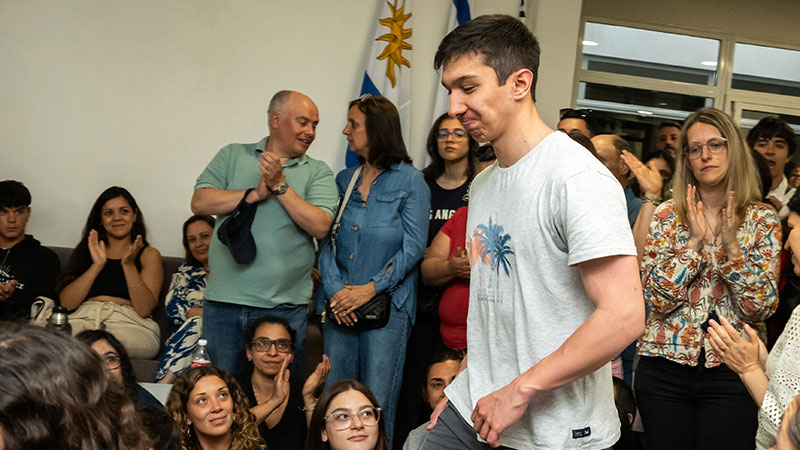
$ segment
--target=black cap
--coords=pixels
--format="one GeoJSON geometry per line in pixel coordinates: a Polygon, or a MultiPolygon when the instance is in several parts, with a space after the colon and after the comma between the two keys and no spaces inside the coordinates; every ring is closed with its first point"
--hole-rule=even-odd
{"type": "Polygon", "coordinates": [[[218,231],[218,237],[221,242],[229,248],[235,261],[240,264],[249,264],[255,259],[257,251],[256,245],[251,232],[251,226],[255,216],[257,205],[248,203],[244,200],[252,189],[248,189],[234,211],[230,215],[221,225],[218,231]]]}

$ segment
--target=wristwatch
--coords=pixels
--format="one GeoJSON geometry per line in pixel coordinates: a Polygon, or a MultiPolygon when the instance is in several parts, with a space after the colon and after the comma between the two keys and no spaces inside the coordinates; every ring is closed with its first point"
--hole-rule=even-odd
{"type": "Polygon", "coordinates": [[[275,189],[271,189],[272,194],[273,194],[277,196],[285,194],[288,190],[289,186],[285,183],[278,185],[275,189]]]}

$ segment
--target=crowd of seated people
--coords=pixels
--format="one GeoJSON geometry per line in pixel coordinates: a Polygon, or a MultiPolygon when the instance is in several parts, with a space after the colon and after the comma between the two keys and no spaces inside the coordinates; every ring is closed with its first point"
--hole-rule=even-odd
{"type": "MultiPolygon", "coordinates": [[[[103,448],[193,448],[278,448],[351,449],[423,448],[430,414],[444,397],[444,388],[459,374],[466,349],[471,267],[485,255],[470,254],[466,234],[469,184],[486,166],[495,165],[491,146],[479,146],[458,120],[443,115],[434,122],[428,144],[432,165],[420,173],[404,152],[397,108],[384,97],[364,96],[349,103],[344,135],[360,163],[337,174],[305,154],[315,135],[316,106],[303,94],[282,90],[270,104],[270,136],[258,143],[223,148],[198,181],[194,211],[219,215],[193,215],[183,224],[182,239],[187,261],[173,274],[164,307],[175,328],[163,347],[158,326],[152,319],[163,281],[161,254],[148,243],[143,213],[130,191],[117,185],[103,191],[91,207],[79,242],[62,272],[55,255],[24,231],[31,212],[31,195],[22,183],[10,180],[0,183],[0,448],[44,448],[54,441],[75,449],[91,439],[103,448]],[[241,267],[270,267],[261,254],[282,247],[302,282],[270,287],[270,302],[258,303],[246,282],[229,279],[241,267]],[[313,313],[323,316],[323,355],[309,375],[303,369],[307,303],[311,298],[312,238],[320,239],[318,267],[322,282],[313,313]],[[75,340],[59,332],[21,325],[37,296],[48,297],[67,309],[75,340]],[[173,385],[165,406],[136,382],[130,358],[156,358],[161,362],[155,381],[173,385]],[[199,337],[234,316],[211,351],[214,366],[189,367],[199,337]],[[289,237],[257,237],[268,218],[281,222],[289,237]],[[416,400],[404,399],[412,407],[398,408],[405,376],[416,400]],[[227,185],[216,167],[234,165],[227,185]],[[361,313],[382,300],[383,310],[361,313]],[[220,300],[220,292],[234,292],[229,302],[220,300]],[[386,318],[375,326],[370,314],[386,318]]],[[[702,107],[681,124],[666,122],[659,127],[658,147],[637,157],[623,137],[600,132],[587,111],[567,109],[559,126],[603,163],[627,199],[631,238],[637,249],[647,317],[643,335],[616,361],[614,386],[622,437],[613,448],[798,448],[797,396],[800,390],[797,276],[800,272],[800,193],[795,192],[800,174],[789,164],[797,143],[793,130],[780,118],[765,118],[745,136],[725,112],[702,107]],[[757,168],[759,156],[767,162],[768,173],[757,168]]]]}

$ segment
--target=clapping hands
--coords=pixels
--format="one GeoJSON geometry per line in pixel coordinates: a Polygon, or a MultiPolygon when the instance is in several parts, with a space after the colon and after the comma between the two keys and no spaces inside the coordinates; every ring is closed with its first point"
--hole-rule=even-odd
{"type": "Polygon", "coordinates": [[[309,405],[314,403],[314,393],[319,387],[325,384],[328,374],[331,369],[331,365],[330,360],[327,355],[322,354],[322,361],[318,364],[313,373],[309,376],[304,385],[302,391],[302,395],[305,403],[309,405]]]}
{"type": "Polygon", "coordinates": [[[722,244],[725,248],[728,258],[733,259],[742,255],[736,235],[737,230],[738,218],[736,214],[735,201],[734,203],[735,191],[728,191],[726,205],[721,211],[720,215],[721,239],[722,244]]]}
{"type": "Polygon", "coordinates": [[[264,152],[258,160],[259,166],[259,170],[261,173],[258,183],[254,190],[249,193],[246,201],[249,203],[255,203],[260,202],[269,197],[271,188],[283,182],[285,177],[282,171],[282,164],[279,156],[269,152],[264,152]]]}
{"type": "Polygon", "coordinates": [[[702,200],[696,200],[696,187],[690,184],[687,187],[687,194],[686,198],[687,206],[687,220],[690,230],[690,238],[687,245],[694,250],[699,251],[701,247],[714,240],[713,232],[704,213],[702,200]]]}
{"type": "Polygon", "coordinates": [[[719,321],[709,320],[710,325],[708,329],[708,339],[714,351],[729,368],[738,374],[742,374],[751,371],[764,368],[766,363],[767,350],[755,331],[749,325],[745,324],[744,329],[749,339],[744,339],[740,334],[724,317],[720,317],[719,321]]]}
{"type": "Polygon", "coordinates": [[[142,236],[138,235],[134,241],[128,247],[124,253],[121,261],[122,265],[129,265],[134,264],[136,256],[142,248],[143,244],[142,236]]]}
{"type": "Polygon", "coordinates": [[[89,233],[88,240],[88,246],[92,262],[97,268],[101,268],[105,265],[107,258],[106,246],[105,242],[99,239],[97,230],[92,229],[89,233]]]}
{"type": "Polygon", "coordinates": [[[636,179],[644,195],[648,197],[660,197],[663,181],[660,172],[644,164],[633,154],[626,150],[622,150],[621,157],[623,161],[628,167],[636,179]]]}

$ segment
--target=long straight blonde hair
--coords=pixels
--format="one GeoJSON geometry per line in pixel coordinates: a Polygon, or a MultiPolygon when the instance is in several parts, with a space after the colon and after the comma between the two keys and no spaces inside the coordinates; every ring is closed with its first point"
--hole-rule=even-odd
{"type": "Polygon", "coordinates": [[[688,155],[688,141],[687,132],[690,127],[697,123],[704,123],[715,127],[727,141],[727,166],[724,171],[721,183],[725,183],[728,191],[735,191],[734,199],[737,216],[741,218],[750,204],[761,200],[761,195],[759,177],[751,151],[738,128],[727,114],[715,108],[701,108],[687,118],[681,131],[681,144],[676,157],[676,169],[672,180],[673,192],[673,201],[677,214],[682,221],[686,222],[688,207],[686,199],[688,183],[697,186],[698,182],[689,166],[688,155]]]}

